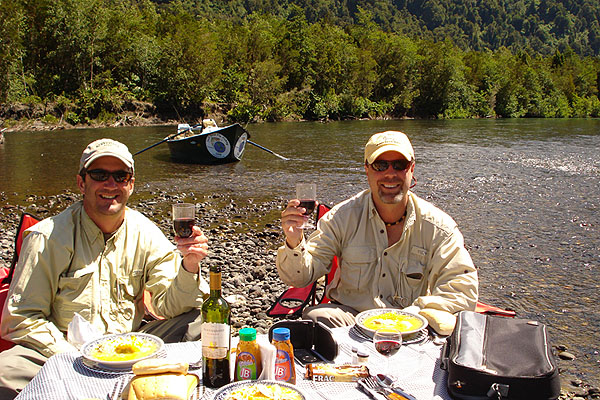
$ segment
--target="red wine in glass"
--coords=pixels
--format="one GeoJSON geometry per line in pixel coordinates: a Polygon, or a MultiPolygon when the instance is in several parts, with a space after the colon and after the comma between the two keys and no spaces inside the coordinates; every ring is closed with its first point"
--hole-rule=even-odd
{"type": "Polygon", "coordinates": [[[190,237],[192,234],[192,228],[195,224],[195,218],[176,218],[173,222],[175,232],[177,236],[184,238],[190,237]]]}
{"type": "Polygon", "coordinates": [[[300,202],[299,207],[305,208],[307,210],[302,214],[307,215],[308,215],[312,214],[315,208],[316,204],[316,200],[312,199],[313,200],[301,199],[300,202]]]}
{"type": "Polygon", "coordinates": [[[393,340],[383,340],[375,343],[375,347],[378,352],[383,355],[387,357],[391,357],[397,353],[401,347],[401,342],[393,340]]]}

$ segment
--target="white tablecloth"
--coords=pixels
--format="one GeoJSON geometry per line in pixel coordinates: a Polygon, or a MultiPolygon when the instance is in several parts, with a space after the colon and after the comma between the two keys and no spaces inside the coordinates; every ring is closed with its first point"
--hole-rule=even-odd
{"type": "MultiPolygon", "coordinates": [[[[131,373],[118,373],[91,369],[84,364],[79,353],[73,352],[56,355],[50,358],[38,374],[18,396],[16,400],[51,400],[112,399],[111,395],[117,383],[131,378],[131,373]]],[[[447,373],[439,367],[441,348],[430,341],[420,344],[405,345],[391,360],[391,373],[398,378],[397,384],[418,399],[450,400],[446,386],[447,373]]],[[[340,349],[335,364],[351,363],[351,350],[353,346],[362,346],[370,354],[367,366],[372,374],[387,371],[387,359],[376,352],[371,342],[362,336],[353,328],[335,328],[333,332],[340,349]]],[[[297,375],[297,386],[311,399],[326,399],[362,400],[369,397],[358,389],[356,383],[326,383],[304,380],[304,368],[296,363],[297,375]]],[[[201,342],[189,342],[164,345],[168,357],[191,363],[197,362],[201,356],[201,342]]],[[[217,390],[200,387],[192,399],[212,400],[217,390]]],[[[201,378],[201,369],[195,371],[201,378]]]]}

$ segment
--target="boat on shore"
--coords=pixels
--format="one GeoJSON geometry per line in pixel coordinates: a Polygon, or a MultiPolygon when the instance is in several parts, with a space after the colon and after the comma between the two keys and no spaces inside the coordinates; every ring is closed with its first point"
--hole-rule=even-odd
{"type": "Polygon", "coordinates": [[[184,163],[209,164],[222,164],[240,161],[243,155],[248,140],[250,135],[240,124],[236,123],[223,127],[219,127],[213,119],[204,119],[201,124],[191,126],[185,123],[177,125],[177,135],[168,139],[167,142],[171,155],[173,161],[184,163]]]}

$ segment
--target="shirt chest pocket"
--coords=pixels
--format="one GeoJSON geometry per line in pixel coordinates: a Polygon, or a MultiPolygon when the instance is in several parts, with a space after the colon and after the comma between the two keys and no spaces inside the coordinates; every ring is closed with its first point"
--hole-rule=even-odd
{"type": "Polygon", "coordinates": [[[416,246],[412,246],[409,253],[408,260],[407,264],[403,271],[407,282],[411,285],[419,285],[424,278],[425,274],[425,270],[427,263],[427,250],[416,246]]]}
{"type": "Polygon", "coordinates": [[[60,276],[58,282],[58,292],[56,298],[55,303],[66,307],[69,303],[75,306],[82,305],[88,306],[92,295],[93,275],[94,277],[95,268],[91,268],[87,268],[81,269],[67,275],[60,276]]]}
{"type": "Polygon", "coordinates": [[[129,276],[120,276],[118,279],[118,285],[119,297],[126,300],[133,301],[141,290],[142,286],[143,270],[136,270],[134,269],[129,276]]]}
{"type": "Polygon", "coordinates": [[[342,286],[346,289],[351,289],[356,290],[360,289],[361,285],[366,285],[368,282],[361,282],[361,277],[363,281],[368,276],[368,272],[376,262],[376,255],[374,250],[369,247],[353,247],[347,248],[342,252],[340,271],[340,281],[342,286]]]}

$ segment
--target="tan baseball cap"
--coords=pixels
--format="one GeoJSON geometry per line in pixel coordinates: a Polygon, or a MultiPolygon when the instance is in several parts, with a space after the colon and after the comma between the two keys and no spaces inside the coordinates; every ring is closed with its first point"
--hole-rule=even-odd
{"type": "Polygon", "coordinates": [[[80,171],[87,167],[95,160],[101,157],[110,156],[118,158],[133,172],[134,170],[134,162],[132,154],[129,151],[126,145],[117,141],[111,139],[103,138],[90,143],[83,152],[80,162],[80,171]]]}
{"type": "Polygon", "coordinates": [[[399,131],[384,131],[386,132],[377,133],[371,136],[365,147],[364,160],[369,164],[373,163],[383,152],[394,151],[403,155],[406,159],[410,161],[414,160],[414,151],[409,139],[405,134],[399,131]]]}

